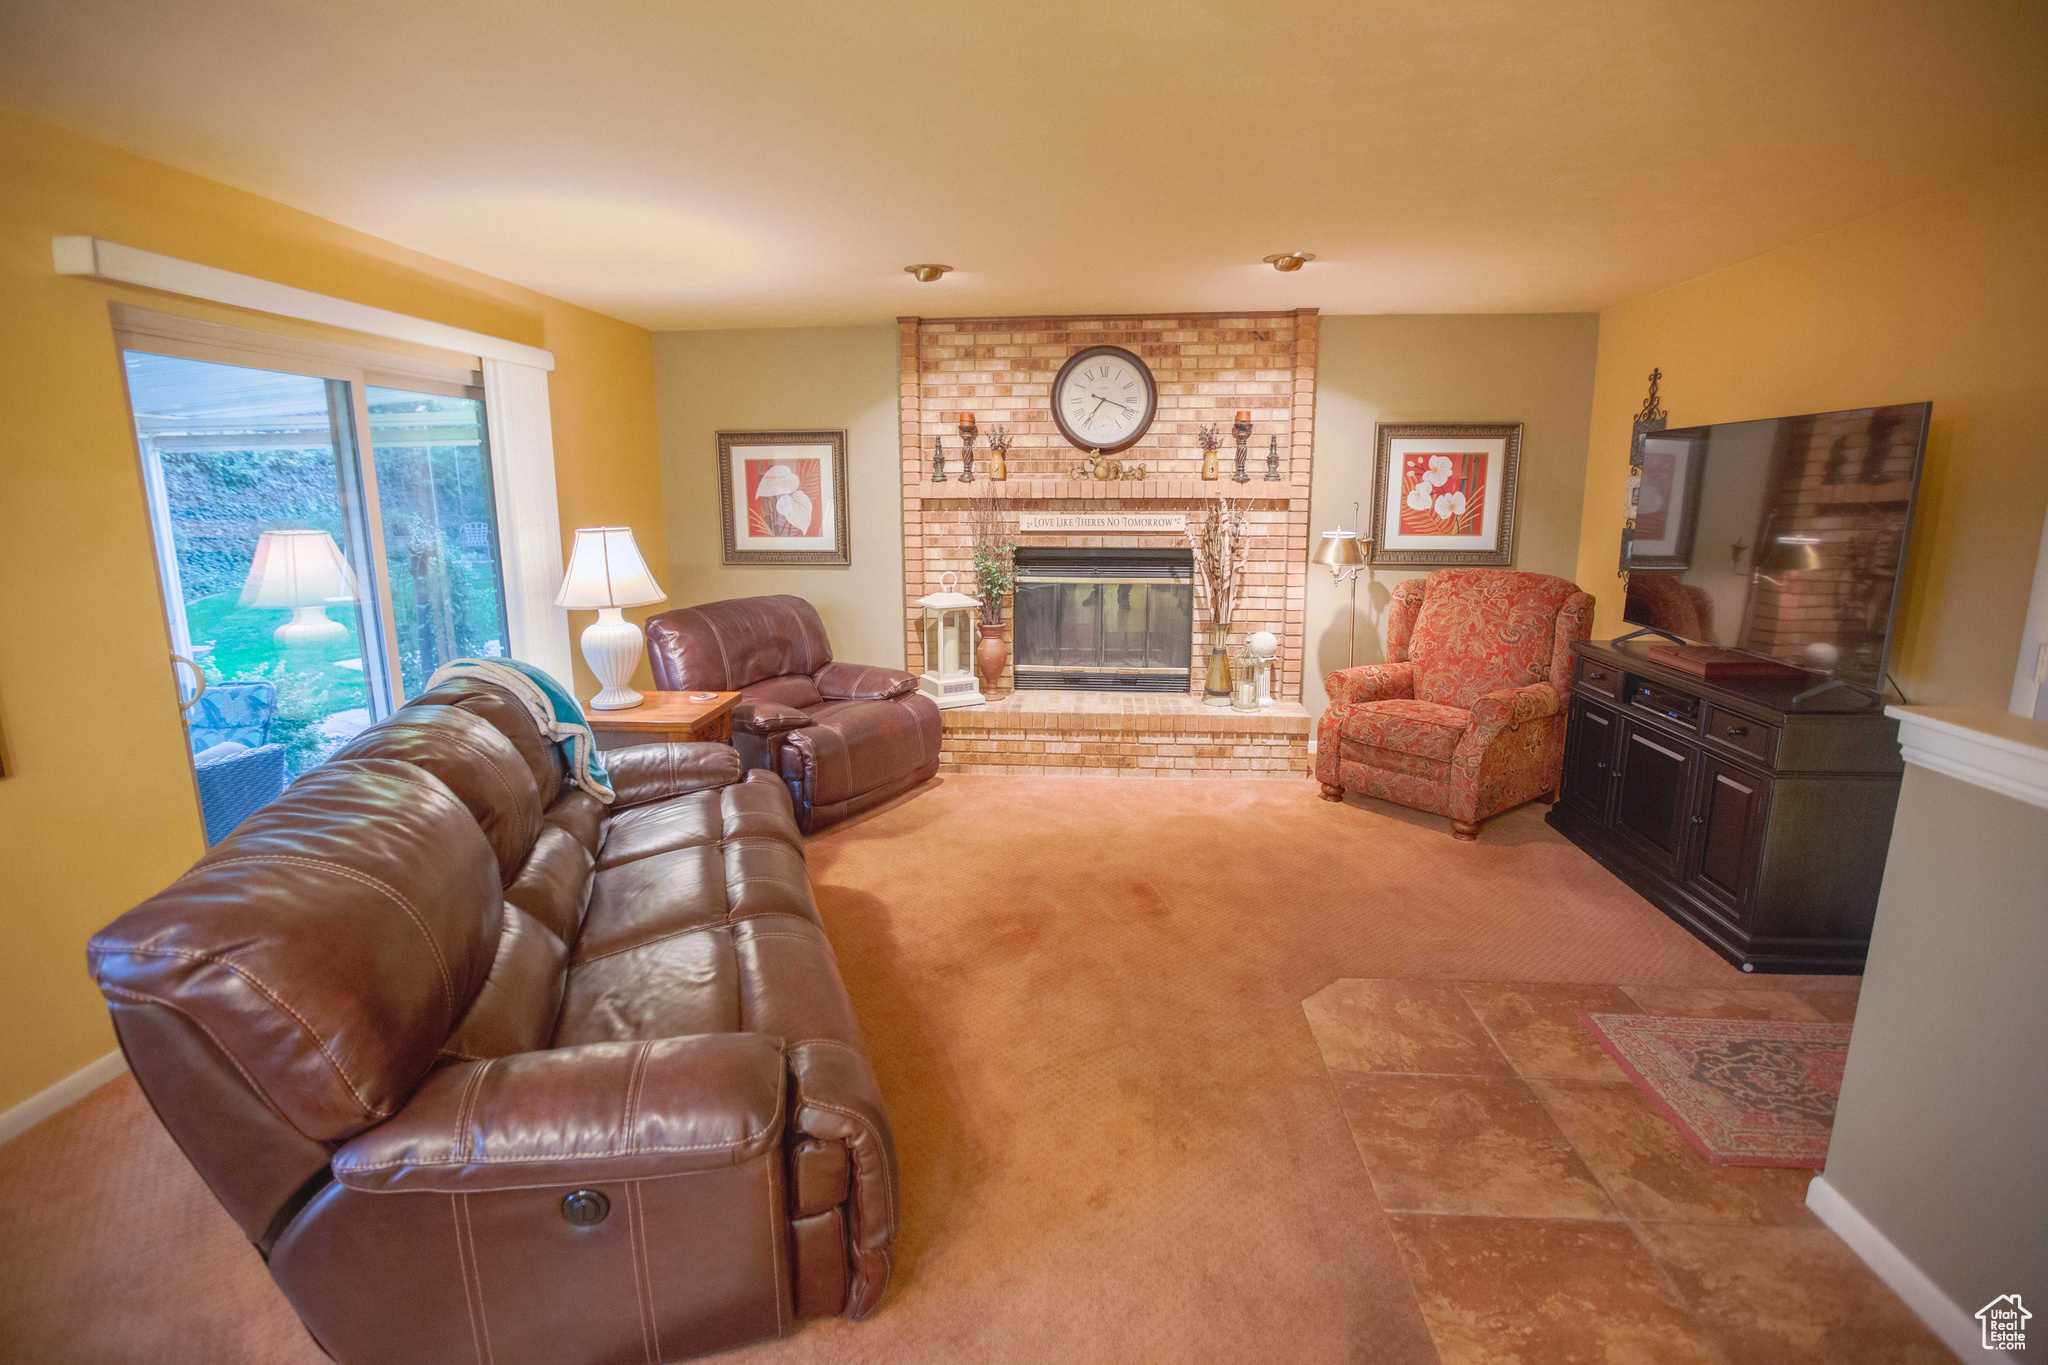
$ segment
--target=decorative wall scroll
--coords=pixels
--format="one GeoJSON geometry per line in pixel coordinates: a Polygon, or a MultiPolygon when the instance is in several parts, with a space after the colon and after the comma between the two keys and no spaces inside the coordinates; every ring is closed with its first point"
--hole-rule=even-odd
{"type": "Polygon", "coordinates": [[[1123,512],[1088,513],[1062,512],[1025,512],[1018,515],[1018,528],[1021,533],[1069,534],[1185,533],[1187,517],[1185,513],[1123,512]]]}

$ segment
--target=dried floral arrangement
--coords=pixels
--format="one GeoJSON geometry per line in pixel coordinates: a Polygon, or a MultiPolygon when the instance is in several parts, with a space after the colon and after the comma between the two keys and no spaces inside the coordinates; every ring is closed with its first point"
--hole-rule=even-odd
{"type": "Polygon", "coordinates": [[[1206,424],[1200,428],[1197,437],[1198,446],[1205,452],[1214,452],[1222,446],[1224,438],[1219,426],[1212,424],[1206,424]]]}
{"type": "Polygon", "coordinates": [[[975,575],[975,596],[981,600],[980,619],[984,627],[1000,627],[1003,623],[1003,600],[1013,590],[1015,545],[1003,516],[1009,500],[991,495],[971,500],[969,528],[975,575]]]}
{"type": "Polygon", "coordinates": [[[984,433],[984,441],[992,453],[1005,453],[1010,449],[1013,438],[1004,426],[998,425],[984,433]]]}
{"type": "Polygon", "coordinates": [[[1188,530],[1198,582],[1208,603],[1212,628],[1223,629],[1230,625],[1245,576],[1251,535],[1247,501],[1219,497],[1212,501],[1209,512],[1199,527],[1188,530]]]}

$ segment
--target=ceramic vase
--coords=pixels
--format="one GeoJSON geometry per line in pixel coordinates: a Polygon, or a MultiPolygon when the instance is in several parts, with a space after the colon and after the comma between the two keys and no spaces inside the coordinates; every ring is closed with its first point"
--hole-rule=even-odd
{"type": "Polygon", "coordinates": [[[992,626],[984,625],[980,643],[977,649],[977,663],[987,691],[993,692],[997,687],[1009,657],[1009,649],[998,625],[992,626]]]}
{"type": "Polygon", "coordinates": [[[1204,450],[1201,477],[1205,481],[1218,481],[1220,471],[1217,453],[1214,449],[1204,450]]]}
{"type": "Polygon", "coordinates": [[[990,459],[990,469],[989,476],[992,481],[1007,481],[1007,465],[1006,450],[998,448],[992,451],[990,459]]]}

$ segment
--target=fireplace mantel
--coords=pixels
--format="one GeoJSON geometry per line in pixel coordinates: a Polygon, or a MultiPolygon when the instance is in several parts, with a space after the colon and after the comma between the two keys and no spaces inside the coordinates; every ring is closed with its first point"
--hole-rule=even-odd
{"type": "MultiPolygon", "coordinates": [[[[912,669],[921,668],[917,600],[948,570],[971,582],[972,554],[968,526],[974,500],[999,497],[1020,546],[1187,546],[1184,532],[1016,533],[1015,517],[1024,512],[1183,514],[1196,527],[1216,497],[1246,500],[1254,530],[1253,565],[1231,635],[1268,629],[1282,640],[1277,695],[1298,701],[1301,689],[1313,439],[1317,314],[1313,309],[1274,312],[961,319],[899,318],[901,457],[905,560],[905,639],[912,669]],[[1073,476],[1084,455],[1061,437],[1047,407],[1053,378],[1070,354],[1094,345],[1122,345],[1145,360],[1159,388],[1159,409],[1147,435],[1117,458],[1147,465],[1146,479],[1105,481],[1073,476]],[[1253,426],[1246,484],[1231,481],[1236,452],[1227,435],[1234,411],[1249,410],[1253,426]],[[1203,481],[1197,434],[1207,424],[1226,432],[1220,480],[1203,481]],[[960,412],[975,412],[980,433],[972,482],[958,481],[960,412]],[[999,424],[1011,434],[1007,481],[990,480],[986,435],[999,424]],[[947,481],[931,481],[933,438],[946,452],[947,481]],[[1277,438],[1281,479],[1266,480],[1269,440],[1277,438]]],[[[1198,611],[1189,690],[1200,692],[1207,632],[1206,614],[1198,611]]]]}

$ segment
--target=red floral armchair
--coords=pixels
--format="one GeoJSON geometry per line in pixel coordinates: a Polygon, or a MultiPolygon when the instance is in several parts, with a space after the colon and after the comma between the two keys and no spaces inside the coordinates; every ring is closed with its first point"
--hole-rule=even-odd
{"type": "Polygon", "coordinates": [[[1315,769],[1324,799],[1339,801],[1351,790],[1450,817],[1455,838],[1476,839],[1479,821],[1530,800],[1554,797],[1561,777],[1572,642],[1589,637],[1594,599],[1567,580],[1545,575],[1484,569],[1445,569],[1396,585],[1387,620],[1387,664],[1333,671],[1324,680],[1330,704],[1319,721],[1315,769]]]}

